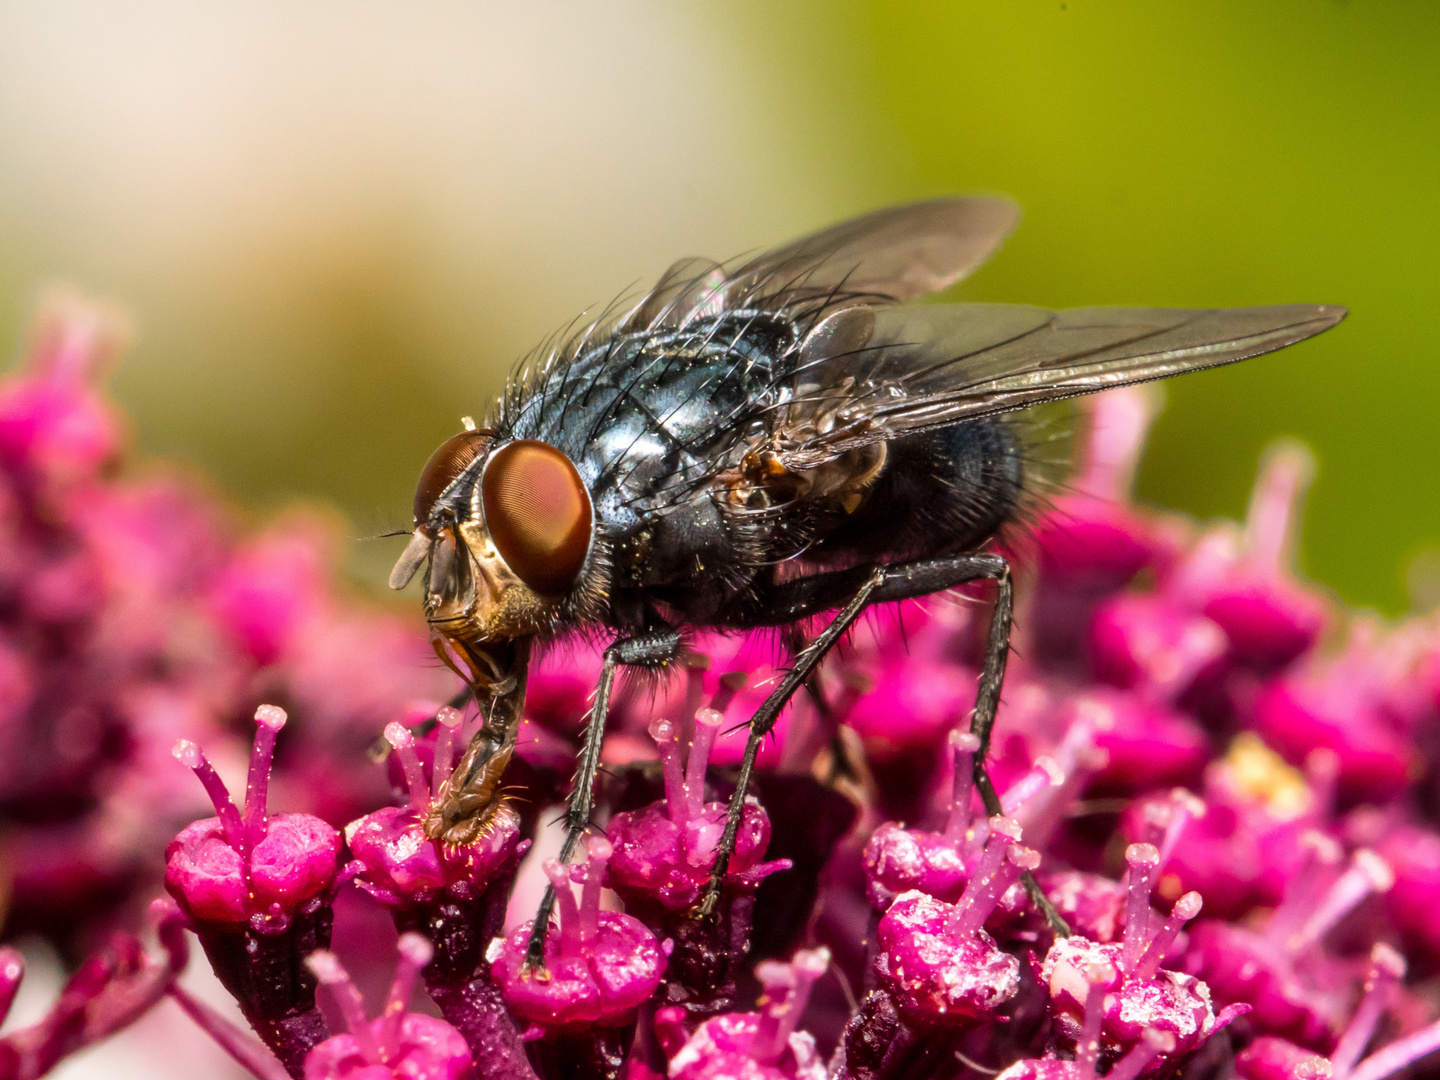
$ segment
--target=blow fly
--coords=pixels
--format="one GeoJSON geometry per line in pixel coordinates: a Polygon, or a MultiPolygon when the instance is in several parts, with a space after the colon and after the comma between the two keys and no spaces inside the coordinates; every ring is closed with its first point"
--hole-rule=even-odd
{"type": "MultiPolygon", "coordinates": [[[[1295,305],[1205,310],[1109,307],[1050,311],[1016,304],[909,304],[960,280],[994,250],[1018,219],[1012,203],[963,197],[884,209],[811,235],[734,266],[695,258],[677,262],[633,308],[591,323],[560,346],[519,368],[486,419],[443,442],[423,469],[414,501],[414,532],[389,581],[398,590],[424,565],[424,607],[438,653],[470,683],[484,719],[425,824],[431,838],[460,845],[480,836],[498,802],[498,783],[516,743],[531,645],[585,629],[611,634],[568,803],[562,862],[573,855],[590,818],[594,779],[613,682],[620,666],[663,668],[678,660],[687,627],[742,631],[795,624],[834,611],[824,629],[801,649],[754,717],[702,915],[712,908],[724,877],[757,751],[789,699],[868,605],[916,597],[984,579],[996,582],[996,597],[970,730],[979,738],[975,782],[989,813],[1001,810],[983,763],[1006,667],[1012,604],[1010,568],[987,544],[1021,515],[1027,491],[1022,410],[1043,403],[1234,362],[1303,340],[1339,323],[1341,306],[1295,305]]],[[[538,963],[550,903],[537,918],[530,954],[538,963]]]]}

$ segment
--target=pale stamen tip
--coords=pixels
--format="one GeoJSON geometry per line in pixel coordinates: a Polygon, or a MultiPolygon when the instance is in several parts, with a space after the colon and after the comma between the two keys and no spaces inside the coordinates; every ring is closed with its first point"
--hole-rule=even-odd
{"type": "Polygon", "coordinates": [[[203,756],[197,744],[190,740],[181,738],[175,743],[172,749],[172,755],[186,767],[193,769],[201,764],[203,756]]]}
{"type": "Polygon", "coordinates": [[[1375,945],[1371,953],[1371,963],[1377,970],[1397,978],[1403,977],[1407,969],[1407,963],[1404,957],[1396,950],[1388,944],[1382,942],[1375,945]]]}
{"type": "Polygon", "coordinates": [[[601,862],[608,861],[613,854],[613,845],[608,839],[602,836],[595,835],[587,838],[585,842],[586,850],[590,860],[601,862]]]}
{"type": "Polygon", "coordinates": [[[797,951],[792,961],[792,966],[798,971],[817,978],[825,973],[831,963],[831,951],[827,948],[822,946],[815,949],[797,951]]]}
{"type": "Polygon", "coordinates": [[[949,740],[952,749],[959,752],[970,753],[978,752],[980,745],[979,737],[968,731],[956,730],[950,733],[949,740]]]}
{"type": "Polygon", "coordinates": [[[455,709],[448,706],[441,708],[436,714],[436,719],[439,724],[447,728],[454,729],[458,728],[463,722],[463,714],[455,709]]]}
{"type": "Polygon", "coordinates": [[[1065,773],[1062,767],[1051,757],[1047,755],[1042,755],[1035,760],[1035,767],[1045,772],[1049,778],[1051,786],[1058,786],[1065,781],[1065,773]]]}
{"type": "Polygon", "coordinates": [[[320,983],[327,985],[337,985],[348,981],[348,975],[335,954],[328,951],[321,950],[313,953],[305,958],[305,964],[320,983]]]}
{"type": "Polygon", "coordinates": [[[1354,864],[1376,892],[1386,892],[1393,886],[1395,879],[1394,871],[1385,859],[1370,849],[1358,849],[1353,856],[1354,864]]]}
{"type": "Polygon", "coordinates": [[[430,941],[418,933],[408,932],[400,936],[397,946],[398,952],[403,959],[418,968],[422,968],[430,962],[434,954],[434,946],[430,941]]]}
{"type": "Polygon", "coordinates": [[[1136,843],[1128,846],[1125,853],[1126,863],[1133,867],[1153,867],[1159,864],[1159,851],[1155,846],[1147,843],[1136,843]]]}
{"type": "Polygon", "coordinates": [[[383,731],[384,738],[396,749],[407,748],[414,745],[414,738],[410,731],[401,723],[392,721],[386,725],[383,731]]]}
{"type": "Polygon", "coordinates": [[[1197,890],[1186,893],[1177,900],[1172,910],[1173,915],[1188,921],[1198,916],[1203,906],[1203,898],[1197,890]]]}
{"type": "Polygon", "coordinates": [[[1023,837],[1022,829],[1018,822],[1012,818],[996,815],[989,818],[989,827],[993,833],[1007,838],[1013,841],[1018,841],[1023,837]]]}
{"type": "Polygon", "coordinates": [[[286,711],[274,705],[260,705],[253,716],[257,723],[274,731],[280,730],[285,724],[288,718],[286,711]]]}
{"type": "Polygon", "coordinates": [[[1007,860],[1013,865],[1018,867],[1022,870],[1034,870],[1040,865],[1041,859],[1040,853],[1034,849],[1014,844],[1007,849],[1007,860]]]}
{"type": "Polygon", "coordinates": [[[718,729],[725,723],[724,714],[712,708],[702,708],[695,714],[695,723],[700,726],[718,729]]]}

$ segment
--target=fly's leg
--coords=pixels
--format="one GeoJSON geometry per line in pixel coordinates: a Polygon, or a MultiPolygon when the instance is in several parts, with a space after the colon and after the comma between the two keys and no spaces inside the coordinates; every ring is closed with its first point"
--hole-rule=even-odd
{"type": "Polygon", "coordinates": [[[729,804],[726,822],[717,850],[716,861],[707,890],[697,912],[704,918],[715,912],[741,822],[748,786],[760,747],[785,705],[838,640],[860,615],[878,588],[885,582],[886,570],[875,567],[850,601],[817,638],[798,655],[794,664],[752,717],[747,742],[734,793],[729,804]]]}
{"type": "MultiPolygon", "coordinates": [[[[982,669],[978,682],[975,708],[972,713],[970,730],[980,742],[974,758],[974,779],[988,816],[1003,815],[1002,804],[985,767],[990,739],[1000,699],[1010,648],[1009,642],[1013,615],[1013,584],[1010,568],[1001,556],[989,556],[996,563],[994,578],[997,584],[997,591],[982,669]]],[[[1069,936],[1070,928],[1040,887],[1032,872],[1027,870],[1022,875],[1022,882],[1032,902],[1043,915],[1057,936],[1069,936]]]]}
{"type": "MultiPolygon", "coordinates": [[[[833,572],[798,579],[778,587],[767,599],[766,616],[776,622],[789,622],[838,606],[842,596],[849,595],[850,601],[804,653],[755,714],[709,886],[698,911],[703,916],[714,912],[742,818],[745,794],[761,742],[792,695],[868,604],[897,601],[930,594],[973,581],[991,579],[997,582],[997,596],[970,729],[981,742],[975,758],[975,781],[988,815],[1000,815],[1004,811],[983,763],[1000,698],[1009,651],[1009,637],[1013,607],[1013,586],[1008,563],[996,554],[971,554],[884,567],[833,572]]],[[[1068,936],[1069,928],[1028,871],[1021,877],[1028,894],[1057,935],[1068,936]]]]}
{"type": "MultiPolygon", "coordinates": [[[[560,863],[570,862],[589,824],[593,806],[595,777],[598,769],[606,719],[617,669],[621,666],[659,667],[673,660],[680,651],[680,636],[669,627],[612,643],[604,653],[602,669],[578,759],[576,772],[564,817],[567,832],[559,856],[560,863]]],[[[554,885],[548,886],[542,899],[527,946],[526,965],[533,969],[544,969],[544,944],[555,902],[554,885]]]]}

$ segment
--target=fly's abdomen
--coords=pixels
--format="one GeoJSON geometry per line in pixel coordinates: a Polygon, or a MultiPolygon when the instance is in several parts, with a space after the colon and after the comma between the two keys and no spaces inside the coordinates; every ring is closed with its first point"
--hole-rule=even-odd
{"type": "Polygon", "coordinates": [[[936,431],[889,441],[885,465],[860,507],[832,532],[820,551],[848,562],[891,562],[977,549],[1018,516],[1024,493],[1025,472],[1022,445],[1009,418],[999,416],[981,418],[936,431]]]}

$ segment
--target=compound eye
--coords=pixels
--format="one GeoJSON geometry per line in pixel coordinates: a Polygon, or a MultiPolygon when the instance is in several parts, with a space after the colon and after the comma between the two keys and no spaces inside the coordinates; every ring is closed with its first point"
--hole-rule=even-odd
{"type": "Polygon", "coordinates": [[[491,456],[482,479],[482,495],[486,524],[499,552],[514,573],[536,593],[553,596],[568,592],[582,568],[591,540],[592,510],[586,488],[574,465],[560,450],[539,441],[523,440],[506,445],[491,456]]]}
{"type": "Polygon", "coordinates": [[[447,488],[476,460],[483,455],[493,439],[493,432],[486,428],[473,431],[466,431],[447,440],[432,455],[422,471],[417,487],[413,509],[415,524],[423,526],[427,523],[436,502],[447,488]]]}

